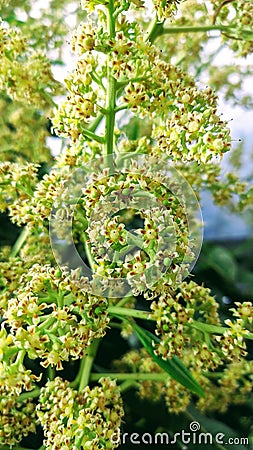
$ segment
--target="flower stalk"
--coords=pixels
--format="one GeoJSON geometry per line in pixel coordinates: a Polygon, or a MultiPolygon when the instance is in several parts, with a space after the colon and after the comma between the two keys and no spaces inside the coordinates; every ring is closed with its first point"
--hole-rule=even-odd
{"type": "MultiPolygon", "coordinates": [[[[107,112],[105,120],[105,147],[104,151],[106,155],[112,154],[114,150],[114,135],[115,119],[116,111],[115,113],[116,99],[116,80],[113,75],[112,70],[112,61],[109,55],[107,57],[107,89],[106,104],[105,108],[107,112]]],[[[109,0],[107,8],[107,31],[109,35],[110,39],[114,40],[116,32],[115,29],[114,6],[114,0],[109,0]]]]}

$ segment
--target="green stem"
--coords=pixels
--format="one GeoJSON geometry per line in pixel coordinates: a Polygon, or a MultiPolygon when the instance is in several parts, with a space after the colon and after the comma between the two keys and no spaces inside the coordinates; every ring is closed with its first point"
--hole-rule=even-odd
{"type": "Polygon", "coordinates": [[[88,350],[88,353],[84,358],[81,365],[81,369],[79,387],[79,392],[82,392],[85,387],[86,385],[87,387],[90,378],[90,374],[92,367],[98,348],[99,343],[100,341],[99,339],[95,339],[90,346],[88,350]]]}
{"type": "MultiPolygon", "coordinates": [[[[107,79],[108,87],[107,85],[106,107],[107,113],[106,117],[105,130],[105,154],[108,155],[113,153],[114,143],[114,135],[115,119],[116,111],[115,113],[116,97],[116,80],[113,76],[112,71],[110,56],[108,56],[107,63],[107,79]]],[[[107,30],[112,41],[115,37],[115,29],[114,6],[114,0],[109,0],[107,14],[107,30]]]]}
{"type": "MultiPolygon", "coordinates": [[[[189,326],[201,331],[205,333],[216,334],[225,334],[223,333],[230,330],[230,328],[228,327],[218,326],[204,323],[196,321],[194,321],[190,323],[189,322],[189,326]]],[[[242,334],[243,338],[253,340],[253,333],[248,333],[250,334],[242,334]]]]}
{"type": "MultiPolygon", "coordinates": [[[[26,448],[18,446],[13,446],[12,445],[11,450],[31,450],[31,448],[26,448]]],[[[8,445],[1,445],[0,450],[10,450],[10,446],[8,445]]]]}
{"type": "Polygon", "coordinates": [[[124,382],[120,384],[120,389],[121,393],[122,393],[130,389],[135,387],[138,388],[139,386],[139,384],[134,380],[125,380],[124,382]]]}
{"type": "Polygon", "coordinates": [[[227,4],[232,2],[234,0],[224,0],[218,7],[215,12],[213,19],[213,24],[215,24],[217,18],[222,8],[227,4]]]}
{"type": "MultiPolygon", "coordinates": [[[[136,319],[141,319],[155,321],[155,319],[151,317],[151,313],[147,311],[126,308],[118,306],[110,306],[108,309],[109,314],[113,316],[120,316],[125,317],[123,316],[138,318],[136,319]]],[[[223,334],[231,328],[228,327],[218,326],[204,323],[197,321],[193,321],[188,324],[186,323],[187,326],[194,328],[204,333],[215,334],[223,334]]],[[[253,340],[253,332],[248,334],[242,334],[243,338],[253,340]]]]}
{"type": "Polygon", "coordinates": [[[32,398],[37,398],[40,394],[40,388],[35,388],[33,391],[25,392],[19,395],[19,397],[17,399],[18,402],[23,402],[25,400],[32,398]]]}
{"type": "Polygon", "coordinates": [[[149,40],[153,43],[155,39],[159,36],[166,34],[194,33],[213,31],[228,32],[232,32],[233,28],[230,26],[216,25],[190,26],[173,27],[167,28],[163,28],[163,22],[159,22],[155,18],[147,31],[146,41],[149,40]]]}
{"type": "Polygon", "coordinates": [[[64,306],[64,293],[60,291],[60,292],[57,297],[57,305],[60,309],[61,308],[64,306]]]}
{"type": "Polygon", "coordinates": [[[206,332],[214,334],[223,334],[225,330],[227,330],[228,329],[221,326],[219,326],[213,325],[200,322],[193,320],[195,321],[190,322],[189,325],[191,327],[203,332],[206,332]]]}
{"type": "Polygon", "coordinates": [[[94,263],[91,252],[91,247],[89,243],[87,241],[87,237],[86,233],[83,233],[84,246],[85,248],[86,256],[88,260],[91,269],[94,273],[94,263]]]}
{"type": "Polygon", "coordinates": [[[102,113],[98,115],[94,120],[87,128],[89,131],[94,132],[95,132],[97,128],[103,119],[104,117],[104,113],[103,115],[102,113]]]}
{"type": "Polygon", "coordinates": [[[50,340],[54,343],[62,345],[62,343],[60,339],[54,334],[53,335],[54,331],[58,328],[58,324],[57,322],[53,328],[55,329],[45,330],[45,331],[50,340]]]}
{"type": "Polygon", "coordinates": [[[216,25],[208,25],[204,26],[185,26],[179,27],[163,28],[159,34],[156,36],[160,35],[169,34],[192,33],[214,31],[228,32],[232,32],[233,30],[234,29],[230,26],[216,25]]]}
{"type": "Polygon", "coordinates": [[[149,41],[148,40],[153,43],[156,37],[162,34],[163,34],[163,23],[165,22],[159,22],[156,16],[153,21],[150,24],[147,30],[147,35],[146,33],[145,41],[149,41]]]}
{"type": "Polygon", "coordinates": [[[125,297],[124,297],[117,303],[117,307],[122,307],[131,300],[135,299],[134,298],[133,296],[127,296],[125,297]]]}
{"type": "Polygon", "coordinates": [[[123,110],[128,109],[128,105],[129,104],[125,103],[121,105],[120,105],[115,108],[115,112],[118,112],[123,110]]]}
{"type": "MultiPolygon", "coordinates": [[[[131,83],[144,81],[148,78],[141,76],[143,77],[138,76],[130,78],[126,79],[125,79],[117,83],[117,89],[120,90],[126,86],[131,82],[131,83]]],[[[116,110],[117,111],[119,107],[117,107],[116,110]]]]}
{"type": "Polygon", "coordinates": [[[48,327],[52,325],[53,325],[56,320],[54,317],[49,316],[44,322],[42,322],[38,325],[38,329],[40,329],[40,330],[48,327]]]}
{"type": "Polygon", "coordinates": [[[133,381],[148,381],[146,380],[155,381],[164,381],[170,376],[166,373],[137,373],[139,372],[133,373],[116,373],[111,372],[107,373],[91,373],[90,376],[90,380],[92,381],[96,381],[103,377],[109,377],[112,379],[116,379],[119,381],[126,381],[124,380],[133,381]]]}
{"type": "Polygon", "coordinates": [[[88,139],[93,140],[94,140],[100,143],[104,143],[104,137],[100,136],[96,134],[92,131],[87,128],[83,128],[82,130],[82,134],[88,138],[88,139]]]}
{"type": "Polygon", "coordinates": [[[118,323],[110,322],[110,328],[114,328],[117,329],[122,330],[122,325],[118,323]]]}
{"type": "Polygon", "coordinates": [[[50,381],[54,380],[55,376],[55,368],[51,366],[48,366],[47,371],[48,378],[50,381]]]}
{"type": "MultiPolygon", "coordinates": [[[[97,107],[99,111],[104,115],[102,116],[106,116],[107,114],[107,110],[100,105],[97,104],[97,107]]],[[[105,140],[103,137],[104,141],[105,143],[105,140]]]]}
{"type": "Polygon", "coordinates": [[[105,88],[102,82],[101,78],[99,78],[99,76],[94,72],[92,72],[91,75],[92,80],[95,82],[105,91],[105,88]]]}
{"type": "Polygon", "coordinates": [[[21,350],[18,354],[15,361],[15,365],[19,366],[22,365],[26,354],[26,350],[21,350]]]}
{"type": "Polygon", "coordinates": [[[126,8],[124,2],[123,5],[116,9],[113,14],[114,17],[117,18],[119,14],[123,11],[125,11],[126,8]]]}
{"type": "Polygon", "coordinates": [[[77,374],[74,380],[70,382],[70,386],[73,388],[77,388],[80,382],[81,376],[84,370],[85,362],[86,357],[83,357],[81,361],[79,369],[77,374]]]}
{"type": "Polygon", "coordinates": [[[202,372],[202,373],[206,378],[217,379],[221,379],[223,377],[224,373],[222,372],[202,372]]]}
{"type": "Polygon", "coordinates": [[[18,347],[8,347],[5,351],[4,353],[4,357],[7,359],[13,356],[17,353],[17,355],[20,351],[20,348],[18,347]]]}
{"type": "Polygon", "coordinates": [[[149,320],[156,320],[150,318],[150,312],[146,311],[139,310],[127,308],[116,306],[110,306],[108,309],[109,314],[119,316],[125,316],[132,317],[140,319],[149,320]]]}
{"type": "Polygon", "coordinates": [[[17,239],[12,248],[12,250],[10,254],[10,257],[14,257],[18,255],[19,252],[26,240],[29,234],[30,231],[26,226],[21,232],[17,239]]]}

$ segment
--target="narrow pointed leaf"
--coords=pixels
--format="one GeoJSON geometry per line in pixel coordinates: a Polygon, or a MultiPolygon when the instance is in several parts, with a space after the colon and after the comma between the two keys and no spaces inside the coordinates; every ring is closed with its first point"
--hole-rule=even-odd
{"type": "Polygon", "coordinates": [[[154,349],[153,343],[159,344],[160,342],[159,338],[147,330],[144,329],[132,322],[131,324],[139,339],[142,344],[148,353],[158,365],[174,379],[186,388],[199,396],[204,397],[205,393],[201,387],[178,357],[174,356],[169,360],[165,360],[161,357],[155,354],[154,349]]]}

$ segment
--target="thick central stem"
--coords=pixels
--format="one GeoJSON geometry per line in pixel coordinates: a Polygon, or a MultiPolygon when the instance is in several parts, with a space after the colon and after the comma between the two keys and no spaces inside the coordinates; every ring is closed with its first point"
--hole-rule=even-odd
{"type": "MultiPolygon", "coordinates": [[[[107,155],[113,153],[114,143],[114,134],[115,120],[116,90],[116,80],[113,76],[112,71],[112,66],[110,56],[108,56],[107,63],[107,80],[108,84],[107,89],[106,103],[106,107],[107,115],[106,113],[105,136],[105,154],[107,155]]],[[[112,41],[115,39],[115,30],[114,7],[114,0],[109,0],[108,8],[107,13],[107,30],[112,41]]]]}
{"type": "Polygon", "coordinates": [[[79,392],[83,392],[82,391],[88,384],[90,378],[90,374],[93,364],[98,348],[100,340],[99,339],[95,339],[90,346],[88,350],[88,354],[84,357],[81,363],[80,370],[80,374],[78,374],[79,388],[79,392]]]}

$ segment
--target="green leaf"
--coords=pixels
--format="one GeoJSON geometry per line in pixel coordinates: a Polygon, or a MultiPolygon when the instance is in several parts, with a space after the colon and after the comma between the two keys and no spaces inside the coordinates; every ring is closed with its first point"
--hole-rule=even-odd
{"type": "Polygon", "coordinates": [[[235,280],[237,271],[236,263],[233,256],[230,251],[223,247],[218,246],[211,249],[207,257],[208,264],[212,268],[220,275],[225,279],[231,281],[235,280]]]}
{"type": "Polygon", "coordinates": [[[174,356],[169,360],[165,360],[161,357],[155,354],[154,349],[153,343],[160,344],[160,339],[147,330],[142,328],[136,324],[131,322],[131,324],[139,339],[148,353],[158,365],[174,379],[183,386],[199,396],[204,397],[205,393],[201,387],[193,377],[189,371],[185,366],[180,360],[180,359],[174,356]]]}
{"type": "MultiPolygon", "coordinates": [[[[214,418],[210,418],[204,415],[197,410],[198,409],[191,404],[187,409],[190,414],[192,421],[197,421],[201,426],[200,432],[208,432],[212,434],[213,438],[213,442],[211,448],[216,449],[214,448],[225,450],[227,449],[232,450],[246,450],[249,448],[247,444],[247,438],[250,444],[251,440],[249,436],[245,436],[244,438],[241,438],[240,434],[229,426],[221,421],[214,418]],[[232,438],[231,442],[228,445],[228,439],[232,438]],[[216,437],[218,437],[218,442],[220,442],[220,445],[217,444],[216,437]],[[223,442],[221,445],[221,441],[223,442]]],[[[195,450],[197,444],[193,444],[188,446],[189,450],[195,450]]]]}

